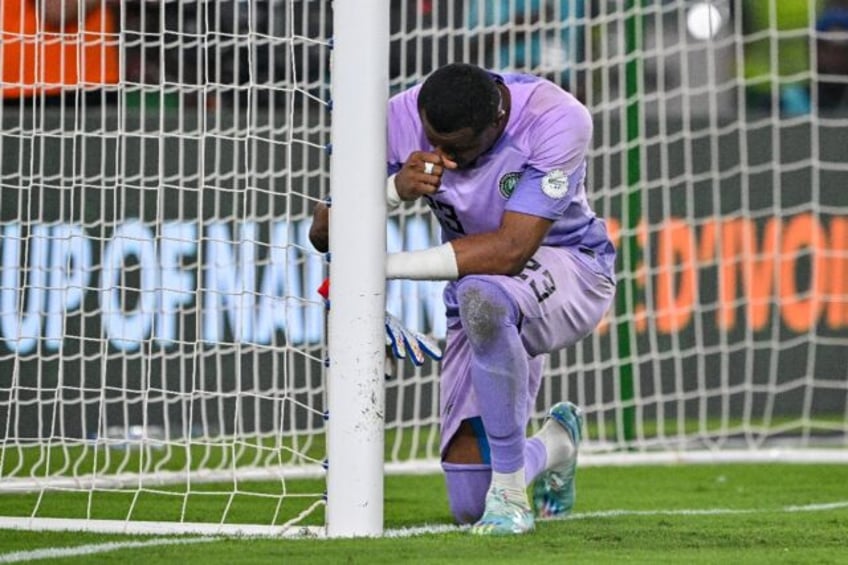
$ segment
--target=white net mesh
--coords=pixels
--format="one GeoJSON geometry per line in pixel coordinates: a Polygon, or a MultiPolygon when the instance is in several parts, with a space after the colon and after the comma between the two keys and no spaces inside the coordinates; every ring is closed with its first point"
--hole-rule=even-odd
{"type": "MultiPolygon", "coordinates": [[[[2,109],[2,344],[0,348],[0,402],[2,483],[7,487],[39,492],[33,515],[48,513],[54,489],[77,491],[92,501],[117,487],[136,487],[131,502],[113,517],[140,520],[150,508],[170,520],[199,520],[197,506],[221,505],[201,521],[235,522],[240,498],[265,501],[266,511],[248,521],[281,524],[323,501],[323,486],[317,483],[303,496],[287,492],[286,476],[320,468],[323,460],[323,304],[316,293],[325,265],[306,237],[312,204],[327,192],[328,101],[327,65],[329,8],[316,2],[129,2],[109,13],[124,33],[111,35],[90,12],[68,20],[65,30],[30,26],[34,1],[5,1],[4,57],[17,47],[24,65],[64,64],[77,57],[80,75],[58,77],[82,88],[51,89],[36,77],[31,95],[5,97],[2,109]],[[114,50],[119,54],[120,81],[106,85],[92,84],[83,68],[114,50]],[[61,50],[59,63],[26,48],[27,43],[54,41],[61,50]],[[74,44],[81,30],[110,44],[94,53],[74,44]],[[276,486],[254,492],[242,486],[244,477],[273,479],[276,486]],[[226,481],[226,490],[197,488],[200,482],[226,481]]],[[[4,82],[4,91],[27,81],[23,71],[15,82],[4,82]]],[[[102,507],[91,503],[86,517],[97,517],[102,507]]]]}

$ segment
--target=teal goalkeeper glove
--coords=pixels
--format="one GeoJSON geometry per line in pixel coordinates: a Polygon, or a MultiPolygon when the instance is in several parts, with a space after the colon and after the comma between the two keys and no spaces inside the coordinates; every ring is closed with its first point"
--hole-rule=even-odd
{"type": "Polygon", "coordinates": [[[408,357],[415,366],[422,366],[427,356],[436,361],[440,361],[442,357],[442,352],[437,342],[430,337],[404,327],[400,320],[386,311],[385,321],[386,335],[386,345],[391,347],[392,354],[398,359],[404,359],[408,357]]]}

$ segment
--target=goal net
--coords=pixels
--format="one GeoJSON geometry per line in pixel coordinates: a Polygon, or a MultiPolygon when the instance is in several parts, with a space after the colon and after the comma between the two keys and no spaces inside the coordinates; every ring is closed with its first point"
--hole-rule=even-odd
{"type": "MultiPolygon", "coordinates": [[[[108,15],[75,14],[65,33],[25,18],[33,0],[5,0],[0,6],[3,95],[0,119],[0,526],[149,532],[320,533],[324,524],[327,396],[324,304],[316,291],[327,271],[327,259],[312,248],[307,237],[313,205],[330,195],[332,3],[328,0],[126,0],[108,15]],[[102,40],[108,46],[91,52],[83,38],[102,40]],[[35,71],[12,74],[14,61],[35,71]],[[42,40],[59,50],[33,47],[42,40]]],[[[546,76],[580,96],[596,118],[589,190],[596,210],[609,224],[618,248],[618,301],[596,333],[548,360],[535,421],[555,402],[569,398],[586,411],[585,462],[793,457],[844,460],[848,441],[848,201],[845,196],[846,79],[823,64],[841,37],[816,1],[411,0],[390,2],[389,92],[414,84],[440,64],[459,60],[546,76]]],[[[385,384],[385,470],[438,470],[438,365],[390,367],[385,384]]],[[[386,287],[387,308],[411,327],[444,338],[440,284],[395,281],[386,287]]],[[[390,251],[426,247],[438,240],[437,228],[423,205],[398,210],[388,219],[387,244],[390,251]]]]}

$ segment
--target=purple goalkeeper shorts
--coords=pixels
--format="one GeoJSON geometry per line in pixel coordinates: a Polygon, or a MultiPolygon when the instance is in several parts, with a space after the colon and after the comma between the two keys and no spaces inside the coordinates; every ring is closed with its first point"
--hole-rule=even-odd
{"type": "MultiPolygon", "coordinates": [[[[520,334],[529,361],[528,414],[532,413],[541,382],[544,355],[575,344],[594,330],[610,307],[615,291],[615,284],[601,273],[593,255],[570,248],[543,247],[538,250],[522,273],[516,276],[494,275],[471,275],[463,279],[472,277],[484,279],[503,288],[504,292],[515,299],[523,316],[520,334]]],[[[440,381],[441,442],[440,449],[443,457],[449,442],[463,420],[481,415],[471,383],[470,373],[472,354],[471,345],[460,322],[456,297],[456,282],[452,282],[445,288],[444,297],[447,310],[447,334],[440,381]]]]}

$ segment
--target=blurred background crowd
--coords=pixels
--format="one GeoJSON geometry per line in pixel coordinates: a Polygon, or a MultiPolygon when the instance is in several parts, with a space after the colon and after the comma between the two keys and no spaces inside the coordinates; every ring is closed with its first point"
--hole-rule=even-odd
{"type": "MultiPolygon", "coordinates": [[[[165,100],[178,96],[183,104],[245,104],[249,85],[266,85],[250,96],[275,96],[274,84],[295,83],[307,90],[320,90],[328,86],[332,11],[331,0],[5,0],[0,5],[3,27],[0,48],[3,99],[6,103],[38,97],[63,104],[85,95],[87,103],[113,102],[118,95],[117,83],[137,86],[124,91],[143,95],[145,85],[155,86],[165,100]]],[[[446,62],[462,59],[497,69],[523,69],[548,76],[585,99],[586,89],[595,88],[586,75],[609,53],[602,45],[622,41],[603,20],[626,3],[606,0],[391,0],[390,76],[395,90],[446,62]]],[[[651,27],[663,27],[662,35],[688,50],[742,36],[731,50],[733,63],[727,67],[723,56],[713,72],[743,79],[748,106],[791,116],[845,105],[848,70],[848,0],[636,0],[630,4],[652,8],[645,21],[647,39],[651,27]],[[687,22],[684,31],[676,22],[687,22]]],[[[647,65],[647,77],[670,73],[647,65]]],[[[659,58],[655,67],[675,62],[659,58]]]]}

